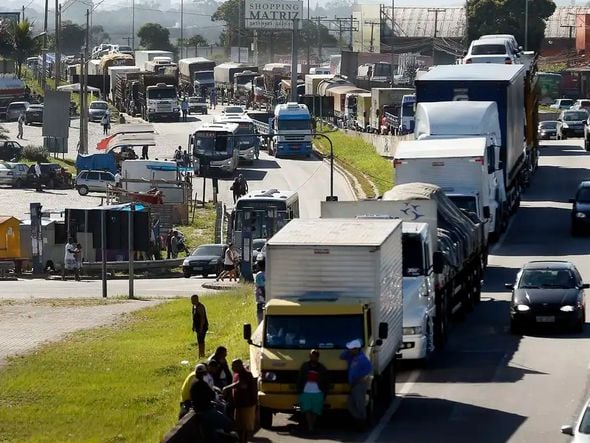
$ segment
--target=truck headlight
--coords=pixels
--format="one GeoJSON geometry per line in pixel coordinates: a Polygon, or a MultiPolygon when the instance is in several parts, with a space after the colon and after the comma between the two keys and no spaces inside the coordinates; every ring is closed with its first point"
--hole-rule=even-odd
{"type": "Polygon", "coordinates": [[[565,305],[560,308],[560,311],[565,312],[573,312],[575,309],[575,307],[571,305],[565,305]]]}
{"type": "Polygon", "coordinates": [[[417,326],[413,327],[404,327],[402,330],[403,335],[421,335],[423,331],[423,327],[421,326],[417,326]]]}
{"type": "Polygon", "coordinates": [[[270,371],[268,372],[263,372],[262,375],[262,379],[265,381],[269,382],[273,382],[277,380],[277,376],[275,372],[270,372],[270,371]]]}
{"type": "Polygon", "coordinates": [[[576,218],[586,218],[586,214],[582,212],[576,212],[576,218]]]}

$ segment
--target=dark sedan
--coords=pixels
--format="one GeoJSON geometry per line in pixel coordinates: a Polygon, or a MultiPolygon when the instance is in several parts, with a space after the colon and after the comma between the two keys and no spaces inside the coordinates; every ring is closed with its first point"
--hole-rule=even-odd
{"type": "Polygon", "coordinates": [[[183,273],[186,278],[189,278],[193,275],[201,275],[206,278],[209,274],[218,275],[223,269],[223,262],[226,245],[220,244],[207,244],[197,247],[183,262],[183,273]]]}
{"type": "Polygon", "coordinates": [[[584,290],[590,286],[583,283],[580,273],[572,263],[565,261],[532,261],[525,265],[519,272],[515,283],[508,283],[504,285],[513,291],[510,308],[511,331],[516,334],[520,334],[526,326],[543,325],[555,325],[573,328],[577,332],[583,332],[585,321],[585,295],[584,290]]]}
{"type": "Polygon", "coordinates": [[[580,183],[576,192],[575,198],[568,200],[572,203],[571,220],[571,231],[572,235],[580,235],[581,233],[590,231],[590,181],[584,181],[580,183]]]}
{"type": "Polygon", "coordinates": [[[544,121],[539,123],[538,128],[538,138],[541,140],[546,140],[553,139],[557,137],[557,121],[544,121]]]}
{"type": "Polygon", "coordinates": [[[44,107],[43,104],[31,104],[27,109],[25,113],[25,124],[29,125],[33,123],[38,123],[43,124],[43,111],[44,107]]]}

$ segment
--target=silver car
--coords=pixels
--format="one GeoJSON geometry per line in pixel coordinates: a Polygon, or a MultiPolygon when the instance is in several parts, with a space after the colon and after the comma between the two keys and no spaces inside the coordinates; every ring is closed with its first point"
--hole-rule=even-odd
{"type": "Polygon", "coordinates": [[[13,102],[8,105],[6,112],[6,121],[16,121],[22,112],[24,114],[30,105],[29,102],[20,101],[18,102],[13,102]]]}
{"type": "Polygon", "coordinates": [[[572,436],[571,442],[573,443],[590,442],[590,401],[585,404],[585,405],[575,425],[569,425],[561,427],[561,433],[572,436]]]}
{"type": "Polygon", "coordinates": [[[107,185],[115,185],[115,178],[112,173],[105,171],[84,170],[80,172],[76,178],[75,186],[80,195],[86,195],[90,192],[106,192],[107,188],[107,185]]]}
{"type": "Polygon", "coordinates": [[[28,170],[29,170],[29,166],[25,164],[21,163],[0,162],[0,184],[5,185],[10,185],[14,187],[21,187],[25,184],[28,170]]]}
{"type": "Polygon", "coordinates": [[[89,121],[94,122],[100,122],[103,117],[107,112],[109,108],[108,107],[108,103],[105,101],[98,101],[98,100],[90,103],[88,111],[88,115],[89,121]]]}

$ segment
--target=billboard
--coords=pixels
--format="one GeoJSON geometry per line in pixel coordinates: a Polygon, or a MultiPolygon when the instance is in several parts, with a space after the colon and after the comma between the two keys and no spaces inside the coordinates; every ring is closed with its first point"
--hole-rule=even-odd
{"type": "Polygon", "coordinates": [[[294,20],[298,20],[298,28],[301,29],[303,20],[303,2],[299,0],[245,0],[245,26],[247,29],[270,30],[292,30],[294,20]]]}
{"type": "Polygon", "coordinates": [[[46,91],[44,100],[43,125],[42,135],[45,137],[68,138],[70,119],[70,114],[69,110],[70,106],[70,91],[46,91]]]}

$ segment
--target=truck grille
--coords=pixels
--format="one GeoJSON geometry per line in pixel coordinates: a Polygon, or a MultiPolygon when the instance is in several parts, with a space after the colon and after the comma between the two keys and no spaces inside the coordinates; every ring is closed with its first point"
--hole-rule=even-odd
{"type": "MultiPolygon", "coordinates": [[[[280,370],[276,371],[271,371],[276,374],[277,378],[275,383],[290,384],[296,384],[299,376],[299,371],[295,370],[280,370]]],[[[347,371],[328,371],[328,378],[330,385],[339,384],[344,384],[348,383],[348,376],[347,371]]]]}

